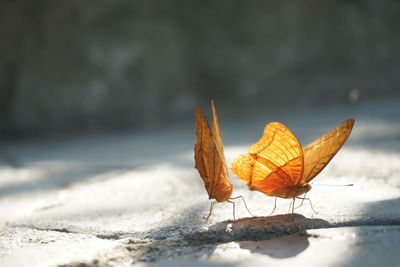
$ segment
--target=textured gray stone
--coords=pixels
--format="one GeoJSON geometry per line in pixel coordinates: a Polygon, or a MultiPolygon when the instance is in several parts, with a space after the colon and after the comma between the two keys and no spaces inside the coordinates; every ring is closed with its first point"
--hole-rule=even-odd
{"type": "Polygon", "coordinates": [[[228,164],[260,136],[265,124],[273,119],[286,123],[299,137],[304,145],[348,117],[356,117],[355,127],[349,140],[328,166],[313,182],[313,187],[308,195],[318,213],[314,213],[307,202],[295,210],[295,214],[287,214],[290,201],[278,199],[276,212],[271,216],[267,216],[273,208],[274,199],[257,192],[248,191],[242,182],[231,176],[234,187],[234,196],[243,195],[255,217],[249,215],[241,201],[237,199],[237,220],[232,222],[232,205],[228,203],[217,204],[208,223],[204,224],[204,216],[208,213],[209,203],[203,183],[193,166],[194,129],[192,124],[156,132],[92,135],[81,137],[43,139],[3,144],[1,150],[6,157],[1,157],[0,174],[0,266],[32,265],[37,266],[132,265],[144,266],[209,265],[214,266],[227,265],[253,266],[264,265],[359,266],[396,265],[400,258],[397,252],[400,238],[400,126],[399,98],[347,108],[341,107],[303,113],[265,114],[247,120],[231,121],[219,116],[228,164]],[[353,187],[325,186],[354,183],[353,187]]]}

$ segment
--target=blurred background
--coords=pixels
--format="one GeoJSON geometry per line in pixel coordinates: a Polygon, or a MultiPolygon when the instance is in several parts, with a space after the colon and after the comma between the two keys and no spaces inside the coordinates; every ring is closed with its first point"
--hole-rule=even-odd
{"type": "MultiPolygon", "coordinates": [[[[216,101],[228,167],[234,159],[258,140],[266,123],[275,120],[286,123],[304,146],[348,118],[355,117],[356,123],[349,140],[316,180],[316,184],[354,184],[354,187],[316,187],[307,195],[321,214],[315,215],[306,202],[297,212],[314,221],[323,232],[302,232],[294,239],[278,239],[242,246],[243,250],[232,260],[232,250],[227,250],[226,259],[243,267],[241,259],[250,256],[257,260],[262,253],[267,261],[253,266],[268,265],[269,250],[276,259],[271,265],[346,266],[397,266],[400,256],[391,248],[400,246],[400,231],[380,227],[399,227],[400,217],[400,0],[261,0],[248,1],[226,0],[63,0],[0,0],[0,266],[105,266],[130,264],[138,260],[142,266],[154,266],[153,258],[147,265],[141,257],[162,252],[160,259],[170,259],[171,255],[182,255],[180,249],[184,247],[201,260],[219,254],[203,254],[208,238],[237,231],[226,223],[233,216],[230,202],[215,208],[212,218],[219,228],[204,228],[202,216],[208,214],[209,202],[203,182],[194,166],[194,107],[200,106],[210,121],[210,99],[216,101]],[[317,221],[328,221],[334,228],[328,229],[317,221]]],[[[250,192],[243,182],[231,175],[235,196],[243,195],[256,216],[265,216],[273,210],[273,199],[259,192],[250,192]]],[[[287,234],[306,227],[287,217],[275,225],[269,223],[258,229],[269,235],[272,229],[287,234]]],[[[278,214],[287,212],[290,203],[278,199],[278,214]]],[[[237,217],[249,216],[239,200],[237,217]]],[[[253,237],[260,221],[246,229],[253,237]]],[[[221,261],[215,261],[215,266],[226,265],[221,261]]]]}
{"type": "Polygon", "coordinates": [[[334,105],[352,105],[400,94],[400,2],[396,0],[378,1],[349,0],[301,1],[187,1],[171,0],[166,2],[152,1],[85,1],[16,0],[0,2],[0,137],[23,137],[41,135],[128,129],[133,130],[154,129],[166,125],[192,122],[194,106],[208,107],[211,99],[217,100],[219,111],[224,112],[224,116],[233,118],[244,112],[278,110],[322,109],[334,105]]]}

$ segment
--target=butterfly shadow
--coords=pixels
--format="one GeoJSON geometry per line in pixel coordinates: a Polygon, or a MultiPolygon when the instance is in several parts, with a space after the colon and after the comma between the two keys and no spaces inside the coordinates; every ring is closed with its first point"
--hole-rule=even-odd
{"type": "Polygon", "coordinates": [[[308,240],[309,236],[305,230],[304,230],[294,234],[279,237],[275,239],[270,240],[252,241],[242,241],[238,242],[241,249],[245,249],[249,250],[253,254],[262,254],[267,255],[273,258],[287,258],[294,257],[308,248],[309,244],[308,240]]]}
{"type": "Polygon", "coordinates": [[[328,222],[321,219],[313,219],[307,218],[300,214],[285,214],[272,216],[244,218],[233,221],[224,221],[211,226],[208,230],[208,236],[214,238],[214,243],[221,243],[234,242],[238,243],[241,248],[249,250],[253,253],[266,254],[275,258],[285,258],[294,257],[306,249],[309,245],[308,239],[310,236],[305,230],[312,229],[328,226],[328,222]]]}

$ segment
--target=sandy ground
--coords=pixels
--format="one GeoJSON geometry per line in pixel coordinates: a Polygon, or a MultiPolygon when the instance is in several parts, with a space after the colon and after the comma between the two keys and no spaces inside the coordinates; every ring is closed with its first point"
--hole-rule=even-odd
{"type": "Polygon", "coordinates": [[[249,215],[240,200],[236,201],[238,220],[232,222],[232,206],[228,203],[217,204],[207,225],[203,223],[210,204],[202,181],[193,166],[194,125],[186,125],[156,133],[93,135],[76,138],[50,139],[1,144],[0,153],[0,266],[104,266],[108,265],[167,266],[258,266],[262,265],[286,266],[295,264],[317,266],[399,266],[400,224],[400,98],[377,102],[308,111],[271,114],[261,113],[254,117],[244,115],[238,121],[225,121],[223,114],[219,114],[228,165],[260,137],[266,123],[275,120],[282,121],[297,134],[302,144],[306,144],[349,117],[356,118],[355,128],[349,140],[324,171],[314,181],[308,196],[312,199],[316,214],[306,202],[292,214],[287,214],[290,201],[278,199],[276,213],[267,217],[274,205],[274,199],[257,192],[248,191],[243,183],[231,175],[234,191],[233,196],[243,195],[255,217],[249,215]],[[325,186],[326,185],[355,183],[353,187],[325,186]]]}

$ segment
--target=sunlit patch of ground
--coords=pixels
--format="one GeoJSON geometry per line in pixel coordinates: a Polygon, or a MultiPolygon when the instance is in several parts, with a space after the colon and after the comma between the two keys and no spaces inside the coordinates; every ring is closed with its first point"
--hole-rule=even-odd
{"type": "MultiPolygon", "coordinates": [[[[277,208],[272,217],[266,217],[273,209],[274,199],[259,192],[247,190],[246,185],[231,173],[231,180],[234,186],[233,196],[243,195],[250,209],[257,217],[251,218],[240,199],[235,202],[238,221],[232,222],[232,205],[228,203],[217,203],[208,224],[203,223],[210,203],[202,181],[194,167],[193,150],[195,139],[193,125],[154,133],[90,136],[61,140],[43,140],[4,144],[3,148],[18,164],[11,164],[1,158],[0,175],[0,265],[20,266],[26,263],[43,266],[62,264],[131,264],[170,266],[178,264],[221,265],[229,262],[239,266],[272,265],[363,266],[370,261],[375,264],[372,254],[385,265],[392,265],[397,257],[391,248],[399,246],[400,201],[400,110],[394,100],[385,102],[296,114],[269,114],[264,118],[259,117],[241,121],[226,121],[219,116],[228,165],[261,136],[264,126],[274,118],[286,122],[304,145],[326,132],[348,117],[356,117],[354,130],[348,141],[323,172],[312,181],[312,190],[307,194],[318,213],[314,213],[307,201],[291,215],[287,215],[290,200],[277,199],[277,208]],[[332,186],[351,183],[355,186],[332,186]]],[[[302,203],[296,200],[296,207],[302,203]]]]}

